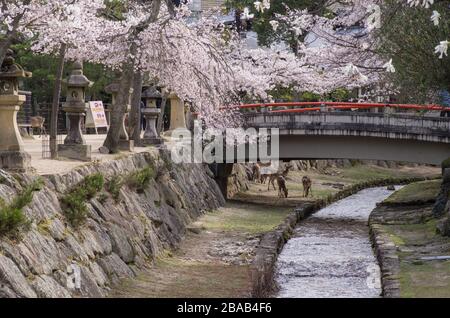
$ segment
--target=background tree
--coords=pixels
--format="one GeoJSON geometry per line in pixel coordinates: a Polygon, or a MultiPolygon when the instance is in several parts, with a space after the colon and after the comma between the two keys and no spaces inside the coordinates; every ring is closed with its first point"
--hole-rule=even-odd
{"type": "Polygon", "coordinates": [[[427,102],[434,101],[439,102],[436,92],[443,90],[450,90],[450,57],[443,55],[441,59],[435,52],[435,47],[443,40],[448,39],[450,32],[450,0],[436,1],[431,10],[421,7],[398,6],[398,1],[389,0],[384,3],[382,14],[384,23],[377,36],[380,44],[378,51],[387,60],[391,59],[396,71],[388,74],[386,80],[394,84],[399,92],[398,96],[401,102],[427,102]],[[440,17],[436,26],[431,18],[434,11],[438,12],[440,17]]]}
{"type": "Polygon", "coordinates": [[[258,35],[258,41],[261,46],[269,46],[275,42],[282,41],[288,44],[295,53],[297,50],[297,45],[300,37],[290,30],[287,30],[285,26],[281,25],[276,31],[271,24],[271,21],[275,20],[278,15],[287,15],[287,8],[291,9],[306,10],[311,13],[321,15],[325,14],[327,15],[331,14],[331,11],[327,9],[327,5],[331,5],[333,2],[337,2],[339,1],[319,0],[297,0],[271,1],[270,8],[261,12],[256,10],[254,6],[254,0],[227,0],[225,3],[227,10],[238,10],[237,20],[238,19],[242,18],[242,13],[245,8],[249,8],[254,17],[252,21],[252,28],[258,35]]]}

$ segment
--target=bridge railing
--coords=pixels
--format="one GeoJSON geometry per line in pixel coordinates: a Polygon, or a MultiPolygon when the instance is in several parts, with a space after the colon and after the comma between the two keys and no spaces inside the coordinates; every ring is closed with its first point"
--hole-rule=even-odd
{"type": "Polygon", "coordinates": [[[267,112],[274,113],[297,113],[330,110],[362,110],[379,109],[383,110],[387,109],[412,110],[425,112],[430,111],[450,112],[450,107],[446,107],[439,105],[432,104],[430,105],[406,104],[373,103],[363,103],[341,102],[287,102],[285,103],[270,103],[248,104],[232,106],[232,108],[243,110],[260,110],[267,109],[267,112]],[[279,108],[281,107],[285,107],[288,109],[271,109],[274,108],[279,108]]]}

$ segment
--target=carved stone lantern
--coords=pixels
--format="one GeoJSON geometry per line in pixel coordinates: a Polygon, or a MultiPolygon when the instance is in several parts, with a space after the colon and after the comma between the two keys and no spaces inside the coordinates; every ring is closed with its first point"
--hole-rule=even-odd
{"type": "Polygon", "coordinates": [[[142,114],[146,121],[146,128],[143,139],[142,141],[144,145],[157,145],[162,143],[162,140],[159,135],[156,128],[156,122],[161,112],[161,110],[157,108],[156,101],[157,103],[157,99],[162,98],[161,94],[153,85],[145,90],[142,94],[142,98],[146,99],[146,107],[142,110],[142,114]]]}
{"type": "MultiPolygon", "coordinates": [[[[119,149],[123,151],[130,151],[130,152],[134,150],[134,141],[130,140],[128,132],[126,126],[126,120],[127,116],[131,109],[131,96],[133,92],[133,88],[130,88],[129,98],[126,106],[126,110],[123,116],[122,120],[122,124],[120,128],[119,139],[119,149]]],[[[112,83],[105,87],[105,92],[112,95],[112,109],[114,109],[117,102],[117,96],[119,92],[120,86],[120,73],[116,73],[116,79],[112,83]]]]}
{"type": "Polygon", "coordinates": [[[88,105],[85,100],[85,92],[87,88],[92,86],[93,84],[83,73],[83,64],[78,61],[73,64],[72,71],[68,78],[64,80],[64,83],[67,87],[67,94],[66,101],[63,105],[63,109],[66,113],[68,117],[70,125],[67,136],[64,141],[64,145],[58,145],[58,156],[66,158],[85,161],[91,161],[91,146],[86,144],[82,131],[82,121],[86,114],[88,107],[88,105]]]}
{"type": "Polygon", "coordinates": [[[32,77],[32,73],[24,71],[22,67],[15,63],[12,50],[8,50],[0,70],[0,168],[20,172],[24,172],[31,167],[31,158],[29,154],[25,152],[22,139],[17,124],[17,113],[27,98],[23,95],[19,95],[19,79],[32,77]]]}
{"type": "Polygon", "coordinates": [[[184,103],[176,94],[172,93],[169,96],[171,108],[170,125],[169,132],[170,132],[177,129],[187,129],[186,127],[185,110],[184,103]]]}

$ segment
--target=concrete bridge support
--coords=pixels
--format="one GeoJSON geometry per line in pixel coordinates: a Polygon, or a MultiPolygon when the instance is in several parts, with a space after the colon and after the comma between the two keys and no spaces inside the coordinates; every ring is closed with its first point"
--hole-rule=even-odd
{"type": "Polygon", "coordinates": [[[233,170],[233,164],[227,163],[218,163],[220,164],[215,163],[210,165],[210,168],[214,174],[215,179],[221,190],[225,198],[227,198],[228,192],[228,179],[231,175],[233,170]]]}

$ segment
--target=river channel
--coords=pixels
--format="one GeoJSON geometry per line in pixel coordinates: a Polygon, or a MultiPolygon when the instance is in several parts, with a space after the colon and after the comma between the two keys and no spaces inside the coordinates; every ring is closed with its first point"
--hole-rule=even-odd
{"type": "Polygon", "coordinates": [[[305,298],[314,297],[379,297],[381,293],[380,278],[380,270],[373,252],[369,236],[368,219],[370,214],[377,204],[390,196],[393,192],[383,188],[364,189],[356,194],[339,201],[319,211],[307,220],[301,223],[295,230],[293,237],[288,241],[278,259],[277,265],[276,282],[279,288],[278,297],[288,298],[293,297],[305,298]]]}

